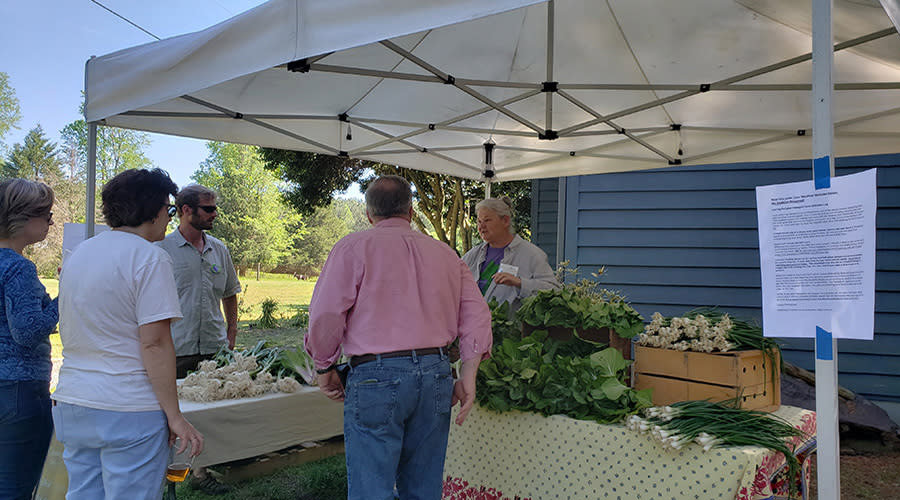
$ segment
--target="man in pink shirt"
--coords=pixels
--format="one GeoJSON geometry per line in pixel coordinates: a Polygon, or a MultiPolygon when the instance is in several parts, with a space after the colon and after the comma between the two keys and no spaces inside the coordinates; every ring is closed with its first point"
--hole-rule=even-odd
{"type": "Polygon", "coordinates": [[[344,402],[344,437],[348,475],[348,500],[393,499],[395,485],[401,499],[441,499],[443,469],[452,405],[459,401],[462,405],[455,422],[461,425],[474,403],[476,375],[481,360],[489,355],[492,340],[490,312],[468,268],[448,245],[411,229],[412,195],[409,183],[401,177],[387,176],[376,179],[366,191],[367,215],[374,228],[346,236],[334,246],[319,277],[310,305],[310,323],[304,346],[315,361],[320,389],[331,399],[344,402]],[[453,382],[446,346],[459,337],[461,361],[460,380],[453,382]],[[345,390],[335,369],[342,348],[350,363],[345,390]]]}

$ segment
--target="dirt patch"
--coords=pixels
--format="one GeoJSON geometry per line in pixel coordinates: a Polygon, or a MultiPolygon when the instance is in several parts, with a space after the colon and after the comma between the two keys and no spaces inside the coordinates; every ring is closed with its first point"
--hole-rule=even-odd
{"type": "MultiPolygon", "coordinates": [[[[841,495],[841,500],[900,500],[900,452],[874,455],[842,455],[840,459],[841,495]]],[[[816,455],[812,459],[812,478],[810,486],[810,500],[818,500],[818,492],[816,482],[816,455]]]]}

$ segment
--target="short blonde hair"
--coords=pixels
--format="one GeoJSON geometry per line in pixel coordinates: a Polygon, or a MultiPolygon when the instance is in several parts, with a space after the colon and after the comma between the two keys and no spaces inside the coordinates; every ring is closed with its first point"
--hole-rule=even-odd
{"type": "Polygon", "coordinates": [[[29,219],[36,217],[47,217],[50,213],[54,200],[53,190],[45,184],[24,179],[10,179],[0,183],[0,238],[10,238],[16,236],[23,228],[29,219]]]}
{"type": "Polygon", "coordinates": [[[499,216],[505,216],[510,218],[510,233],[514,235],[513,219],[512,200],[506,196],[499,198],[487,198],[477,203],[475,209],[476,214],[483,209],[491,210],[499,216]]]}

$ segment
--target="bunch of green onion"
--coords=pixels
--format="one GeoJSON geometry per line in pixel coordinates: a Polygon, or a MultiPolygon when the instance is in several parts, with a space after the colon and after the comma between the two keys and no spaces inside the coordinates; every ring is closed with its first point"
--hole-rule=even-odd
{"type": "MultiPolygon", "coordinates": [[[[626,420],[626,427],[643,434],[648,432],[668,450],[678,450],[693,442],[703,447],[704,453],[713,448],[735,446],[758,446],[782,453],[785,457],[790,479],[799,477],[800,464],[786,440],[793,437],[805,437],[803,433],[782,418],[763,412],[737,408],[737,399],[719,403],[704,401],[689,401],[674,403],[669,406],[644,409],[645,418],[635,415],[626,420]]],[[[792,492],[796,485],[791,481],[792,492]]]]}

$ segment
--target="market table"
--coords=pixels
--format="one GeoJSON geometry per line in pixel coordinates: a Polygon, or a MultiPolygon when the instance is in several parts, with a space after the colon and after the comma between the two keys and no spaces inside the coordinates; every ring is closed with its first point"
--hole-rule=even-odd
{"type": "MultiPolygon", "coordinates": [[[[545,417],[539,414],[518,412],[494,413],[475,405],[463,426],[452,425],[444,473],[443,500],[481,499],[502,500],[600,499],[625,500],[652,499],[677,500],[696,499],[703,500],[724,499],[753,500],[785,498],[789,489],[784,456],[759,447],[740,447],[713,449],[704,453],[699,445],[692,444],[675,453],[667,451],[649,435],[628,430],[622,425],[606,425],[559,416],[545,417]]],[[[799,484],[804,500],[809,476],[809,456],[815,449],[816,418],[813,412],[783,405],[775,414],[789,421],[808,436],[794,441],[803,468],[799,484]]]]}
{"type": "MultiPolygon", "coordinates": [[[[204,435],[205,444],[203,453],[194,460],[194,467],[203,467],[252,457],[279,450],[305,442],[326,439],[343,434],[343,405],[330,400],[321,393],[317,387],[303,386],[295,393],[274,393],[258,397],[202,403],[180,401],[180,406],[187,419],[204,435]]],[[[54,439],[43,471],[36,500],[64,500],[68,479],[61,457],[62,445],[54,439]]]]}

